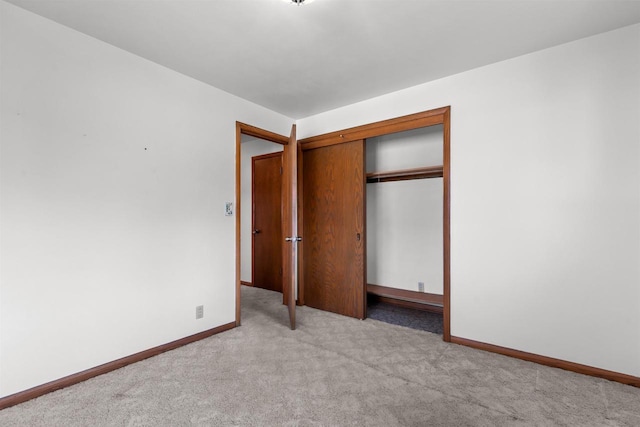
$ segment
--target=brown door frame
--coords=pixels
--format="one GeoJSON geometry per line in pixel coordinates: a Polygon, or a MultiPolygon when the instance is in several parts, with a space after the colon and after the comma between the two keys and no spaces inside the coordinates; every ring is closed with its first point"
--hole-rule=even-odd
{"type": "Polygon", "coordinates": [[[240,238],[241,228],[241,142],[243,134],[283,145],[289,144],[289,137],[284,136],[256,127],[236,121],[236,191],[235,195],[236,235],[236,307],[235,320],[236,326],[241,326],[241,242],[240,238]]]}
{"type": "Polygon", "coordinates": [[[443,341],[451,342],[450,318],[450,188],[450,106],[445,107],[373,123],[338,131],[328,133],[300,140],[299,144],[303,151],[315,148],[385,135],[398,132],[437,125],[443,125],[443,271],[443,341]]]}

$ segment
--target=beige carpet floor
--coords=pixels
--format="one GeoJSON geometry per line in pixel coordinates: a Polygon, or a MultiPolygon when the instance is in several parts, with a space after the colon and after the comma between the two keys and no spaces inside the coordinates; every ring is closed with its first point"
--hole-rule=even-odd
{"type": "Polygon", "coordinates": [[[281,303],[281,295],[263,290],[243,287],[243,326],[16,406],[0,411],[0,426],[229,426],[233,425],[296,426],[509,426],[527,425],[548,426],[640,426],[640,389],[443,342],[440,336],[372,320],[360,321],[305,307],[298,309],[299,326],[295,332],[288,329],[287,309],[281,303]]]}

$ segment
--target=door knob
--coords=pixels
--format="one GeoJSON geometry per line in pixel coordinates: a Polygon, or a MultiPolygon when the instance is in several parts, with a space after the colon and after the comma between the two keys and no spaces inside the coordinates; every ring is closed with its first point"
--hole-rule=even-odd
{"type": "Polygon", "coordinates": [[[252,232],[253,235],[258,234],[262,231],[258,229],[254,229],[252,232]]]}

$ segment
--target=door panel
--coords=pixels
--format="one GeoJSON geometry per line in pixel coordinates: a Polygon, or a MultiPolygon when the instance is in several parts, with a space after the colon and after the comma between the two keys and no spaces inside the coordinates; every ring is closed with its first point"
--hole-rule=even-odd
{"type": "Polygon", "coordinates": [[[282,188],[282,153],[274,153],[252,158],[252,178],[253,210],[252,231],[253,255],[252,253],[253,273],[252,282],[254,286],[275,291],[282,292],[282,221],[281,210],[282,188]]]}
{"type": "Polygon", "coordinates": [[[362,319],[365,315],[365,247],[365,176],[364,141],[361,140],[304,151],[303,157],[303,168],[304,220],[303,231],[305,256],[303,261],[305,304],[320,309],[362,319]]]}
{"type": "Polygon", "coordinates": [[[284,300],[288,307],[291,329],[294,330],[296,326],[296,307],[298,275],[297,267],[298,263],[298,255],[297,251],[298,243],[298,213],[297,158],[298,150],[296,136],[296,127],[294,123],[292,127],[289,143],[284,146],[283,157],[283,192],[282,202],[283,232],[284,250],[282,251],[283,261],[283,293],[284,300]]]}

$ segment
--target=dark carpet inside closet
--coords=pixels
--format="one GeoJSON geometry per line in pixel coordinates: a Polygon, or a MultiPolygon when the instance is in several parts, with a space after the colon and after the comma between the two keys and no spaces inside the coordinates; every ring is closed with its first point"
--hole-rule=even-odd
{"type": "Polygon", "coordinates": [[[379,301],[369,301],[367,308],[367,317],[373,319],[388,323],[426,331],[442,335],[443,333],[443,318],[442,314],[402,307],[379,301]]]}

